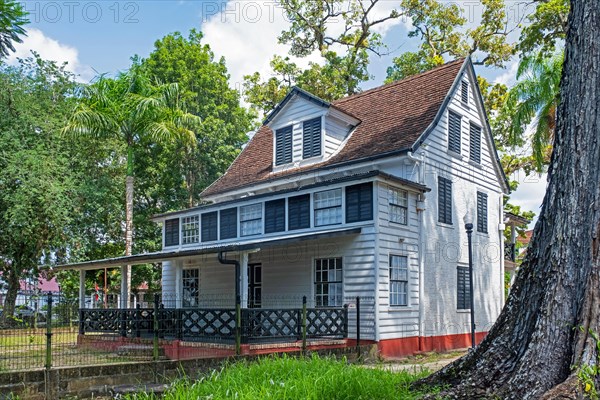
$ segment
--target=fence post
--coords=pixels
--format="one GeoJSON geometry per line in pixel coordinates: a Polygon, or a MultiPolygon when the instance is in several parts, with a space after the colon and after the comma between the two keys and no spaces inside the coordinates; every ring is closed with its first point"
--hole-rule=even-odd
{"type": "Polygon", "coordinates": [[[360,315],[360,297],[357,296],[356,299],[356,343],[358,355],[359,357],[361,356],[360,337],[361,332],[360,315]]]}
{"type": "Polygon", "coordinates": [[[165,319],[164,315],[165,315],[164,309],[165,307],[163,303],[160,303],[159,308],[159,313],[158,317],[159,325],[158,332],[159,330],[159,337],[160,339],[164,339],[165,324],[165,319]]]}
{"type": "Polygon", "coordinates": [[[302,306],[302,349],[303,353],[305,353],[307,348],[307,297],[303,295],[302,306]]]}
{"type": "Polygon", "coordinates": [[[159,321],[158,317],[159,309],[159,297],[156,292],[154,295],[154,302],[153,325],[153,359],[154,361],[158,360],[159,356],[159,321]]]}
{"type": "Polygon", "coordinates": [[[347,303],[343,305],[344,313],[344,317],[343,332],[344,338],[348,338],[348,315],[348,305],[347,303]]]}
{"type": "Polygon", "coordinates": [[[240,355],[241,353],[242,330],[241,324],[242,320],[241,315],[241,300],[240,296],[236,296],[236,326],[235,333],[236,337],[235,346],[236,355],[240,355]]]}
{"type": "Polygon", "coordinates": [[[176,319],[177,317],[176,324],[176,329],[177,331],[176,336],[179,341],[183,340],[183,310],[181,309],[176,309],[175,311],[176,319]]]}
{"type": "Polygon", "coordinates": [[[121,337],[126,337],[127,335],[127,309],[119,309],[119,313],[120,323],[119,322],[120,329],[120,333],[121,337]]]}
{"type": "Polygon", "coordinates": [[[140,338],[141,336],[140,323],[141,325],[141,306],[139,303],[136,305],[135,318],[135,334],[136,338],[140,338]]]}
{"type": "Polygon", "coordinates": [[[46,359],[45,368],[49,370],[52,366],[52,308],[53,298],[51,293],[48,293],[48,305],[46,323],[46,359]]]}
{"type": "Polygon", "coordinates": [[[84,312],[84,310],[83,309],[79,309],[79,333],[80,335],[84,335],[85,333],[84,312]]]}

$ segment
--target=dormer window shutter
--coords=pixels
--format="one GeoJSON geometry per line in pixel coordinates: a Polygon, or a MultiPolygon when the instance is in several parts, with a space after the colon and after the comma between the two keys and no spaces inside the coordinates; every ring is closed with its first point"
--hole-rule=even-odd
{"type": "Polygon", "coordinates": [[[456,153],[460,154],[461,150],[461,116],[455,112],[449,111],[448,116],[448,149],[456,153]]]}
{"type": "Polygon", "coordinates": [[[321,155],[321,139],[322,123],[321,116],[313,119],[303,122],[303,159],[319,156],[321,155]]]}
{"type": "Polygon", "coordinates": [[[285,127],[277,130],[275,136],[275,145],[276,149],[275,156],[275,165],[281,165],[293,162],[292,161],[292,125],[285,127]]]}
{"type": "Polygon", "coordinates": [[[462,102],[464,105],[468,105],[469,95],[469,86],[468,82],[464,81],[462,81],[461,84],[461,98],[462,102]]]}

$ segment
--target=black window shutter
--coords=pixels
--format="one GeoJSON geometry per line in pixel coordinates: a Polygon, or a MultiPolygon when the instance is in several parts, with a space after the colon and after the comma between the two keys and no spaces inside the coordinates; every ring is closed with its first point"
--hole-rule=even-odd
{"type": "Polygon", "coordinates": [[[488,198],[487,194],[479,192],[477,192],[477,232],[488,233],[488,208],[487,204],[488,198]]]}
{"type": "Polygon", "coordinates": [[[469,276],[469,272],[468,268],[464,267],[457,267],[457,309],[470,309],[470,293],[469,276]]]}
{"type": "Polygon", "coordinates": [[[452,224],[452,184],[450,180],[442,177],[438,177],[438,221],[442,223],[452,224]]]}
{"type": "Polygon", "coordinates": [[[449,110],[448,117],[448,149],[457,153],[461,153],[461,116],[449,110]]]}
{"type": "Polygon", "coordinates": [[[170,246],[179,245],[179,218],[174,219],[170,219],[165,221],[165,246],[170,246]]]}
{"type": "Polygon", "coordinates": [[[220,239],[228,239],[237,237],[237,218],[238,212],[236,207],[220,211],[220,239]]]}
{"type": "Polygon", "coordinates": [[[303,122],[303,157],[304,159],[321,155],[321,132],[322,128],[321,123],[321,116],[313,119],[303,122]]]}
{"type": "Polygon", "coordinates": [[[288,163],[292,162],[292,126],[290,126],[276,130],[276,155],[275,165],[279,165],[288,163]]]}
{"type": "Polygon", "coordinates": [[[201,242],[213,241],[217,240],[217,211],[213,212],[206,213],[201,215],[201,242]]]}
{"type": "Polygon", "coordinates": [[[296,196],[288,198],[288,229],[291,230],[304,229],[310,227],[310,194],[296,196]]]}
{"type": "Polygon", "coordinates": [[[461,84],[461,97],[462,103],[467,104],[468,104],[469,94],[469,86],[468,82],[464,81],[462,81],[461,84]]]}
{"type": "Polygon", "coordinates": [[[265,202],[265,233],[281,232],[285,230],[285,199],[279,199],[277,200],[269,201],[265,202]]]}
{"type": "Polygon", "coordinates": [[[373,219],[373,187],[372,182],[361,184],[346,187],[346,223],[350,223],[355,222],[371,220],[373,219]]]}
{"type": "Polygon", "coordinates": [[[470,123],[470,159],[476,163],[480,163],[481,159],[481,128],[473,123],[470,123]]]}

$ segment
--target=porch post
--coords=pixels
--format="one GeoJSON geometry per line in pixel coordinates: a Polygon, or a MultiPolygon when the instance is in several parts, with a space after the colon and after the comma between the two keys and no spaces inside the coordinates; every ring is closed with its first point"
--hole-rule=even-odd
{"type": "Polygon", "coordinates": [[[175,308],[182,308],[183,302],[183,261],[179,260],[173,262],[175,265],[175,291],[174,298],[175,308]]]}
{"type": "Polygon", "coordinates": [[[129,278],[131,271],[131,266],[121,266],[121,295],[120,308],[129,308],[130,301],[129,296],[130,292],[129,283],[129,278]]]}
{"type": "Polygon", "coordinates": [[[79,307],[80,309],[85,308],[85,270],[81,269],[79,272],[79,307]]]}
{"type": "Polygon", "coordinates": [[[248,286],[249,282],[248,271],[248,266],[249,252],[241,252],[240,257],[241,278],[241,282],[236,283],[240,285],[241,301],[241,308],[248,308],[248,286]]]}

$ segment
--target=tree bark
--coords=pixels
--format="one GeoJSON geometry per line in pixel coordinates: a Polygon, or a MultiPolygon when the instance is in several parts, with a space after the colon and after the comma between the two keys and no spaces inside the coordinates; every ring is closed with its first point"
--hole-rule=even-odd
{"type": "Polygon", "coordinates": [[[541,213],[525,258],[503,311],[485,339],[475,350],[433,375],[421,381],[417,385],[448,385],[442,396],[453,398],[552,399],[560,398],[571,399],[591,397],[594,390],[600,391],[599,357],[600,309],[600,1],[572,0],[566,43],[565,61],[561,83],[554,148],[548,175],[549,182],[541,213]]]}
{"type": "Polygon", "coordinates": [[[4,300],[2,315],[0,319],[0,326],[5,326],[12,325],[12,321],[11,318],[14,314],[16,306],[16,299],[20,288],[19,275],[16,271],[19,269],[13,265],[12,268],[8,268],[5,272],[6,274],[2,277],[5,278],[8,285],[7,290],[6,296],[4,300]]]}
{"type": "MultiPolygon", "coordinates": [[[[125,255],[128,256],[132,255],[133,217],[133,203],[134,181],[134,177],[130,175],[126,177],[126,215],[125,238],[125,255]]],[[[126,286],[125,291],[122,287],[121,292],[122,296],[127,298],[120,300],[123,307],[130,308],[131,278],[131,265],[127,265],[122,268],[122,285],[126,286]]]]}

